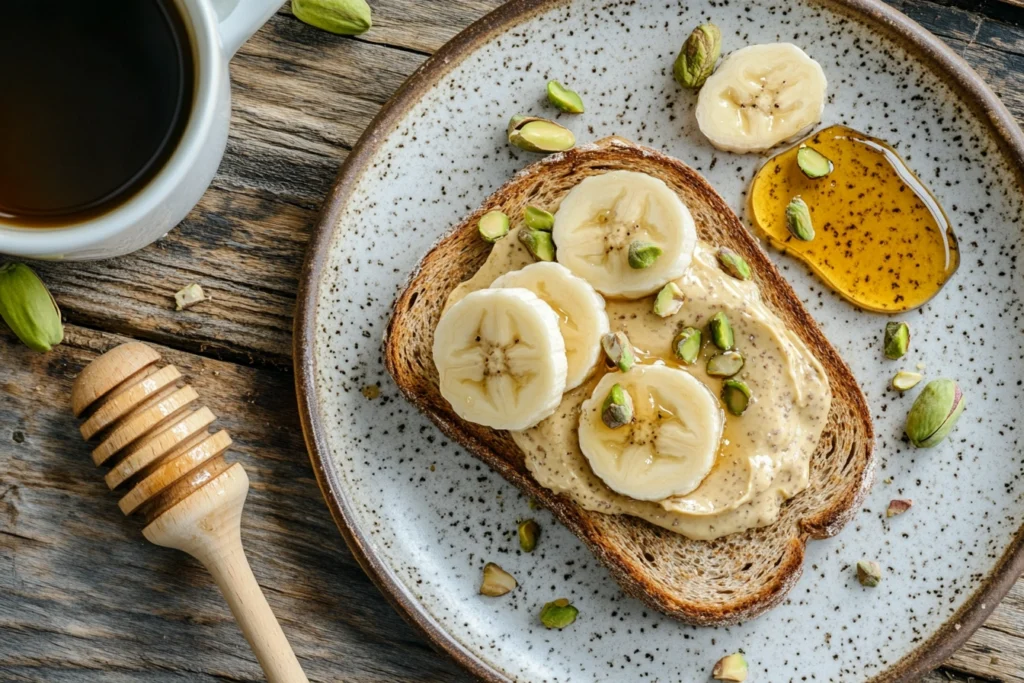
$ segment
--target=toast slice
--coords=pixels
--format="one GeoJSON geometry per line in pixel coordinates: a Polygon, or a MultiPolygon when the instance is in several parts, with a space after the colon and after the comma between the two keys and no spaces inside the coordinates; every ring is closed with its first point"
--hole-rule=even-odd
{"type": "Polygon", "coordinates": [[[725,625],[752,618],[779,603],[800,576],[807,539],[833,536],[852,518],[872,483],[874,435],[868,405],[853,375],[770,260],[730,208],[701,175],[676,159],[618,138],[605,138],[597,143],[552,156],[526,168],[487,199],[484,205],[446,235],[424,258],[395,304],[384,342],[385,364],[404,395],[450,436],[524,492],[552,511],[606,565],[626,593],[673,617],[698,625],[725,625]],[[663,180],[678,193],[692,213],[700,239],[713,245],[730,247],[747,259],[766,304],[803,339],[825,368],[833,394],[832,406],[819,445],[811,460],[809,487],[783,505],[779,519],[773,525],[708,541],[691,540],[630,516],[591,512],[537,484],[524,464],[524,456],[508,433],[461,421],[438,391],[438,375],[432,359],[433,333],[448,295],[461,282],[471,277],[485,260],[491,247],[480,239],[475,225],[484,213],[498,208],[518,222],[527,203],[556,207],[571,188],[586,177],[618,169],[644,172],[663,180]]]}

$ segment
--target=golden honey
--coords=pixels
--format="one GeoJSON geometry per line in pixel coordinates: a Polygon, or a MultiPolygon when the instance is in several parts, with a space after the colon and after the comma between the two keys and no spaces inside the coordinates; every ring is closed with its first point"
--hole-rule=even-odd
{"type": "Polygon", "coordinates": [[[899,312],[919,307],[937,293],[957,269],[959,262],[958,244],[946,214],[929,190],[889,144],[838,124],[822,130],[769,160],[758,172],[752,183],[749,197],[752,221],[772,245],[804,261],[835,291],[859,307],[878,312],[899,312]],[[797,195],[808,204],[816,236],[810,242],[797,239],[786,226],[786,206],[797,195]],[[811,179],[797,165],[797,151],[803,144],[813,148],[833,162],[833,170],[823,178],[811,179]]]}

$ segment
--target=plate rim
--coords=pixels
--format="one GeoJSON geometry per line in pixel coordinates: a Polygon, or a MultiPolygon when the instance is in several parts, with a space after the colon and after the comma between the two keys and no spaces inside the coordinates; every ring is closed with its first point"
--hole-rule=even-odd
{"type": "MultiPolygon", "coordinates": [[[[329,457],[316,390],[315,347],[317,299],[331,240],[349,196],[388,133],[392,131],[407,111],[471,53],[496,36],[539,13],[573,0],[511,0],[484,15],[453,37],[421,64],[374,116],[343,163],[314,224],[300,277],[293,327],[293,360],[299,415],[305,441],[318,486],[335,523],[357,562],[392,606],[438,650],[449,655],[468,672],[490,683],[511,683],[511,679],[479,657],[434,619],[391,569],[372,549],[372,544],[355,522],[354,511],[343,487],[326,463],[329,457]]],[[[1020,177],[1024,180],[1024,134],[1007,108],[974,69],[933,33],[881,0],[814,0],[860,18],[877,30],[905,39],[907,48],[932,65],[954,90],[968,96],[963,100],[986,122],[1020,177]]],[[[872,683],[908,683],[943,664],[986,620],[1024,571],[1024,523],[977,590],[926,640],[872,679],[872,683]]]]}

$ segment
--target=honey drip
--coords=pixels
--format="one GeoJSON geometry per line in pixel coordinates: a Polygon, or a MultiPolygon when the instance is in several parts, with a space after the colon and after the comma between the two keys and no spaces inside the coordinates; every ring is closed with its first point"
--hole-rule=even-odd
{"type": "Polygon", "coordinates": [[[959,260],[957,240],[941,205],[893,148],[883,142],[838,124],[825,129],[769,160],[757,173],[750,188],[750,211],[754,223],[771,244],[805,262],[835,291],[859,307],[878,312],[901,312],[921,306],[938,292],[958,268],[959,260]],[[792,235],[786,226],[786,205],[798,194],[808,205],[816,234],[813,240],[803,242],[792,235]],[[797,151],[801,145],[808,145],[833,161],[834,167],[830,174],[818,179],[807,178],[797,165],[797,151]]]}

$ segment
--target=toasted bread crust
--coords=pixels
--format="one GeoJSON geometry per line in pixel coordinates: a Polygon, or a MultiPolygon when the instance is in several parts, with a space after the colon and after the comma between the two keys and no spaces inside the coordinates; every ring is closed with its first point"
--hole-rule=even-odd
{"type": "Polygon", "coordinates": [[[678,160],[617,138],[610,138],[545,159],[524,169],[436,244],[423,260],[394,305],[384,344],[385,365],[404,395],[438,425],[442,431],[555,514],[606,565],[626,593],[671,616],[696,625],[724,625],[755,617],[781,601],[801,574],[806,540],[834,535],[856,512],[872,482],[874,434],[868,405],[852,373],[812,319],[788,284],[727,204],[699,174],[678,160]],[[748,261],[766,304],[800,337],[825,368],[834,395],[828,421],[812,461],[810,487],[785,504],[777,523],[712,541],[693,541],[630,516],[593,513],[537,484],[524,464],[524,456],[508,434],[460,420],[439,393],[437,372],[432,361],[433,332],[450,291],[480,268],[490,247],[477,236],[476,221],[489,210],[500,209],[517,221],[528,203],[554,206],[582,178],[617,169],[641,171],[660,178],[678,192],[693,214],[701,240],[734,249],[748,261]]]}

